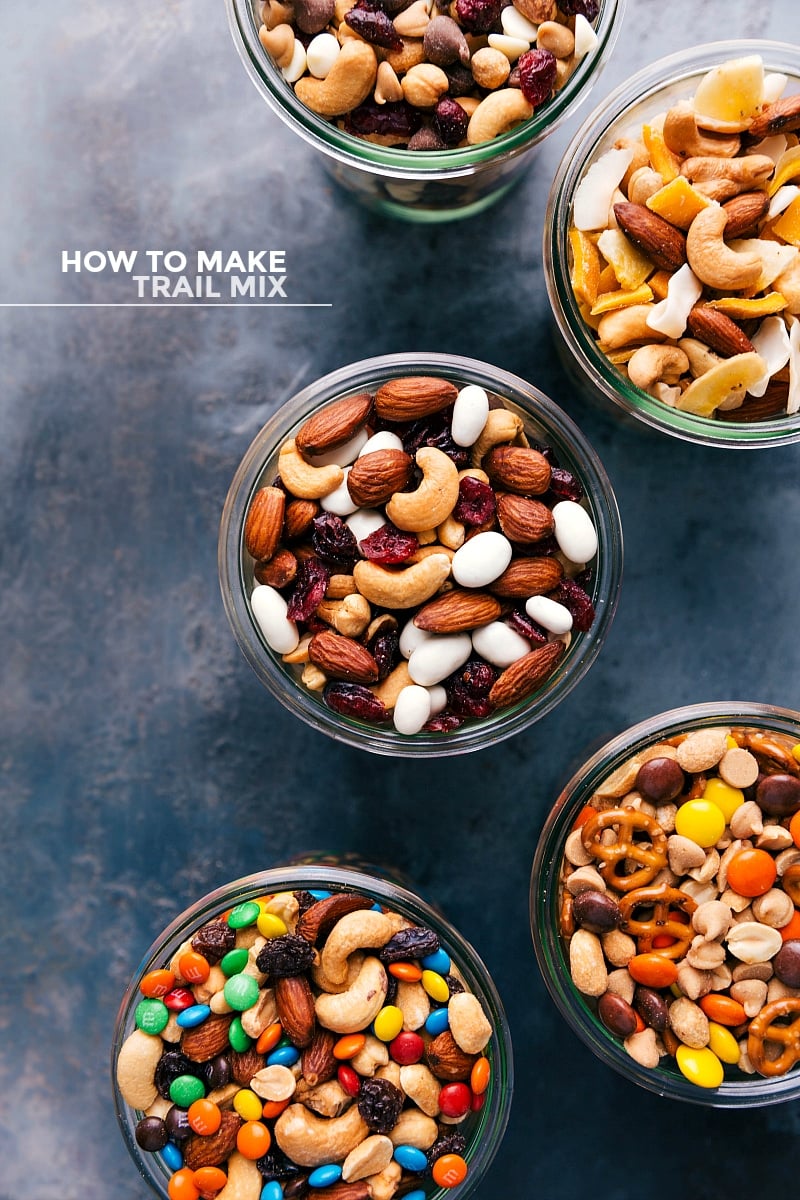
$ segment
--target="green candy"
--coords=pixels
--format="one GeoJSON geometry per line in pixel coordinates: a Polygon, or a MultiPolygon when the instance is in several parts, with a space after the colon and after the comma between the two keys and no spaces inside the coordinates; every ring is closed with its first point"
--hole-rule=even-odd
{"type": "Polygon", "coordinates": [[[137,1006],[135,1012],[135,1024],[141,1031],[151,1035],[157,1035],[161,1033],[169,1021],[169,1011],[161,999],[154,998],[148,998],[142,1000],[137,1006]]]}
{"type": "Polygon", "coordinates": [[[230,1008],[240,1012],[249,1009],[258,1001],[259,993],[259,986],[257,980],[251,976],[242,973],[231,976],[226,982],[223,989],[224,997],[230,1008]]]}
{"type": "Polygon", "coordinates": [[[228,1032],[229,1042],[233,1050],[239,1053],[243,1053],[253,1044],[253,1040],[244,1030],[242,1025],[241,1018],[237,1016],[231,1022],[228,1032]]]}
{"type": "Polygon", "coordinates": [[[228,977],[241,973],[247,963],[248,957],[248,951],[244,948],[237,948],[224,955],[219,964],[222,971],[228,977]]]}
{"type": "Polygon", "coordinates": [[[257,920],[261,911],[259,904],[254,901],[248,901],[237,906],[231,911],[227,922],[230,928],[235,929],[243,928],[254,924],[257,920]]]}
{"type": "Polygon", "coordinates": [[[174,1104],[182,1108],[187,1108],[195,1101],[204,1097],[205,1089],[203,1082],[195,1076],[187,1075],[180,1075],[172,1082],[169,1089],[169,1095],[174,1104]]]}

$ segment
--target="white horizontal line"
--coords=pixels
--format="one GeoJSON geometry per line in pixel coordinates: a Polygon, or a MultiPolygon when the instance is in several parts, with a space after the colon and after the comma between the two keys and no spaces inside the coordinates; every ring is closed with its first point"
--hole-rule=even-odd
{"type": "Polygon", "coordinates": [[[333,308],[332,302],[322,303],[247,303],[225,302],[210,303],[152,302],[125,302],[91,303],[0,303],[0,308],[148,308],[235,308],[333,308]]]}

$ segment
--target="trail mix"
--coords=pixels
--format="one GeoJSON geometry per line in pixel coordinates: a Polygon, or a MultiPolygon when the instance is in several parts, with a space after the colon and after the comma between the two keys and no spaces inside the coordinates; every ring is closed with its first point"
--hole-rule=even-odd
{"type": "Polygon", "coordinates": [[[320,693],[323,704],[338,713],[378,725],[392,723],[400,734],[445,733],[533,697],[558,667],[574,631],[587,632],[596,615],[589,592],[598,536],[583,500],[583,486],[545,444],[530,445],[521,418],[476,384],[459,387],[443,377],[410,376],[390,379],[372,393],[345,396],[319,409],[279,450],[276,482],[255,492],[246,517],[243,543],[253,562],[252,614],[265,640],[307,689],[320,693]]]}
{"type": "Polygon", "coordinates": [[[733,422],[756,422],[798,412],[800,401],[800,94],[782,95],[788,83],[786,75],[765,74],[760,56],[725,61],[705,75],[692,95],[622,136],[587,171],[575,192],[569,236],[572,258],[572,285],[583,318],[595,332],[599,348],[631,383],[665,404],[699,416],[733,422]]]}
{"type": "Polygon", "coordinates": [[[241,903],[198,928],[162,968],[151,970],[139,981],[142,997],[135,1010],[135,1027],[121,1047],[116,1064],[117,1081],[124,1100],[140,1114],[134,1135],[141,1150],[160,1155],[170,1172],[169,1200],[286,1200],[324,1196],[329,1200],[390,1200],[395,1194],[422,1200],[438,1187],[455,1188],[468,1174],[470,1122],[486,1101],[491,1078],[491,1024],[433,929],[418,926],[357,891],[281,893],[241,903]]]}
{"type": "Polygon", "coordinates": [[[301,102],[316,114],[335,122],[346,133],[383,145],[418,151],[441,150],[488,141],[526,120],[560,88],[598,41],[592,25],[598,16],[601,0],[549,0],[438,0],[267,0],[262,9],[261,42],[301,102]]]}
{"type": "Polygon", "coordinates": [[[566,842],[560,884],[560,922],[575,987],[595,1009],[604,1026],[640,1065],[654,1069],[672,1059],[690,1083],[716,1089],[725,1078],[757,1073],[768,1078],[783,1075],[800,1060],[800,746],[784,735],[754,728],[699,728],[640,751],[602,783],[578,817],[566,842]]]}

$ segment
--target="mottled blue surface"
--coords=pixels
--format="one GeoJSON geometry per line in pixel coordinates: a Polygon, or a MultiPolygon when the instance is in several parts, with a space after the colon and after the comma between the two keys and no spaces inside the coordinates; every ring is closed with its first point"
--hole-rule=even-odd
{"type": "MultiPolygon", "coordinates": [[[[11,5],[0,6],[3,195],[0,302],[128,298],[125,286],[60,277],[60,250],[69,247],[286,248],[296,300],[333,301],[333,309],[274,311],[3,310],[0,450],[3,810],[0,1191],[3,1200],[145,1200],[110,1106],[107,1052],[119,997],[147,945],[178,909],[213,886],[309,849],[352,850],[403,867],[473,941],[497,976],[515,1038],[518,1088],[508,1136],[477,1197],[716,1199],[744,1194],[787,1195],[795,1180],[796,1106],[723,1115],[656,1099],[604,1070],[558,1019],[537,974],[527,925],[527,885],[536,837],[560,782],[588,743],[655,712],[695,699],[749,698],[800,707],[798,447],[748,455],[706,451],[615,424],[585,407],[558,371],[538,249],[548,183],[578,119],[551,137],[527,180],[496,209],[466,224],[426,230],[385,222],[341,201],[310,151],[263,106],[231,47],[221,0],[11,5]],[[301,385],[326,371],[368,354],[417,348],[476,354],[533,380],[571,412],[594,442],[617,490],[626,536],[626,573],[619,613],[598,664],[561,707],[528,733],[478,755],[429,765],[371,760],[300,725],[261,689],[233,643],[218,595],[215,555],[219,514],[234,468],[266,416],[301,385]]],[[[796,1],[630,0],[625,28],[597,96],[657,55],[717,36],[793,36],[796,1]]]]}

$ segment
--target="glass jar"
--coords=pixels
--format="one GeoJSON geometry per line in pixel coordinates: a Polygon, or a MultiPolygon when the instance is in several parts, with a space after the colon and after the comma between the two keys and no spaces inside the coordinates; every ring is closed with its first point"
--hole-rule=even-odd
{"type": "Polygon", "coordinates": [[[488,143],[438,152],[417,152],[381,146],[346,133],[302,104],[264,49],[258,37],[260,0],[226,0],[230,28],[239,56],[262,97],[291,128],[324,155],[325,166],[339,184],[366,205],[380,213],[419,222],[436,222],[474,215],[499,199],[520,178],[522,169],[530,163],[532,149],[578,107],[594,85],[614,45],[623,16],[624,0],[604,0],[594,28],[599,41],[553,98],[524,123],[488,143]]]}
{"type": "Polygon", "coordinates": [[[465,1134],[468,1144],[463,1156],[469,1168],[465,1181],[455,1188],[440,1188],[427,1177],[419,1183],[428,1200],[444,1200],[445,1195],[464,1200],[472,1194],[498,1151],[509,1118],[513,1087],[513,1064],[511,1038],[502,1003],[486,966],[473,948],[434,907],[395,881],[395,874],[373,867],[358,869],[328,864],[334,861],[318,854],[309,862],[265,870],[219,887],[186,909],[160,934],[141,960],[122,1001],[116,1022],[111,1057],[111,1072],[116,1114],[126,1145],[142,1177],[161,1200],[168,1200],[168,1182],[173,1170],[159,1153],[144,1152],[135,1140],[135,1128],[142,1115],[124,1101],[117,1082],[116,1065],[122,1044],[135,1027],[134,1012],[142,997],[138,984],[146,973],[166,966],[182,943],[193,935],[202,925],[239,904],[275,893],[298,890],[348,891],[366,894],[383,908],[400,914],[411,922],[434,930],[466,986],[478,998],[494,1032],[484,1052],[492,1067],[484,1105],[459,1127],[465,1134]]]}
{"type": "Polygon", "coordinates": [[[613,91],[585,121],[565,153],[551,189],[544,224],[543,257],[548,295],[561,336],[558,347],[566,370],[587,395],[603,402],[616,419],[626,415],[656,430],[698,444],[734,448],[754,448],[783,445],[800,440],[800,413],[760,421],[740,422],[706,418],[672,408],[632,384],[598,348],[591,327],[584,321],[571,285],[569,233],[574,193],[589,165],[610,149],[619,136],[641,137],[641,125],[692,94],[703,75],[726,60],[760,54],[766,72],[785,73],[789,78],[787,95],[800,90],[800,47],[786,43],[751,40],[713,43],[685,50],[651,64],[613,91]]]}
{"type": "Polygon", "coordinates": [[[235,474],[222,512],[218,552],[218,564],[224,605],[236,639],[260,680],[289,710],[315,728],[359,748],[382,754],[415,757],[458,754],[483,748],[515,734],[552,710],[586,673],[599,652],[615,613],[622,572],[622,533],[613,489],[596,455],[579,429],[554,403],[534,386],[497,368],[471,359],[441,354],[393,354],[357,362],[315,381],[282,406],[256,436],[235,474]],[[534,696],[447,734],[421,732],[409,738],[389,728],[342,716],[324,705],[319,695],[306,689],[266,644],[252,613],[253,562],[244,547],[244,522],[254,493],[275,478],[279,448],[317,408],[341,396],[376,390],[384,381],[411,373],[437,376],[461,385],[476,384],[502,399],[506,407],[520,416],[529,435],[550,445],[562,466],[574,472],[584,487],[587,505],[598,535],[597,563],[591,593],[596,615],[589,632],[575,634],[558,666],[534,696]]]}
{"type": "Polygon", "coordinates": [[[695,704],[660,714],[634,726],[605,744],[584,763],[563,788],[548,817],[540,837],[534,859],[530,895],[531,927],[536,956],[549,993],[569,1026],[600,1060],[629,1080],[658,1095],[711,1107],[740,1108],[769,1105],[800,1097],[800,1069],[769,1078],[728,1067],[722,1086],[712,1090],[688,1082],[670,1056],[662,1057],[660,1066],[650,1069],[639,1064],[624,1049],[621,1041],[613,1037],[571,979],[567,948],[560,933],[560,879],[566,839],[575,827],[576,819],[598,786],[631,757],[652,745],[693,730],[731,727],[778,733],[800,744],[800,713],[770,705],[737,702],[695,704]]]}

